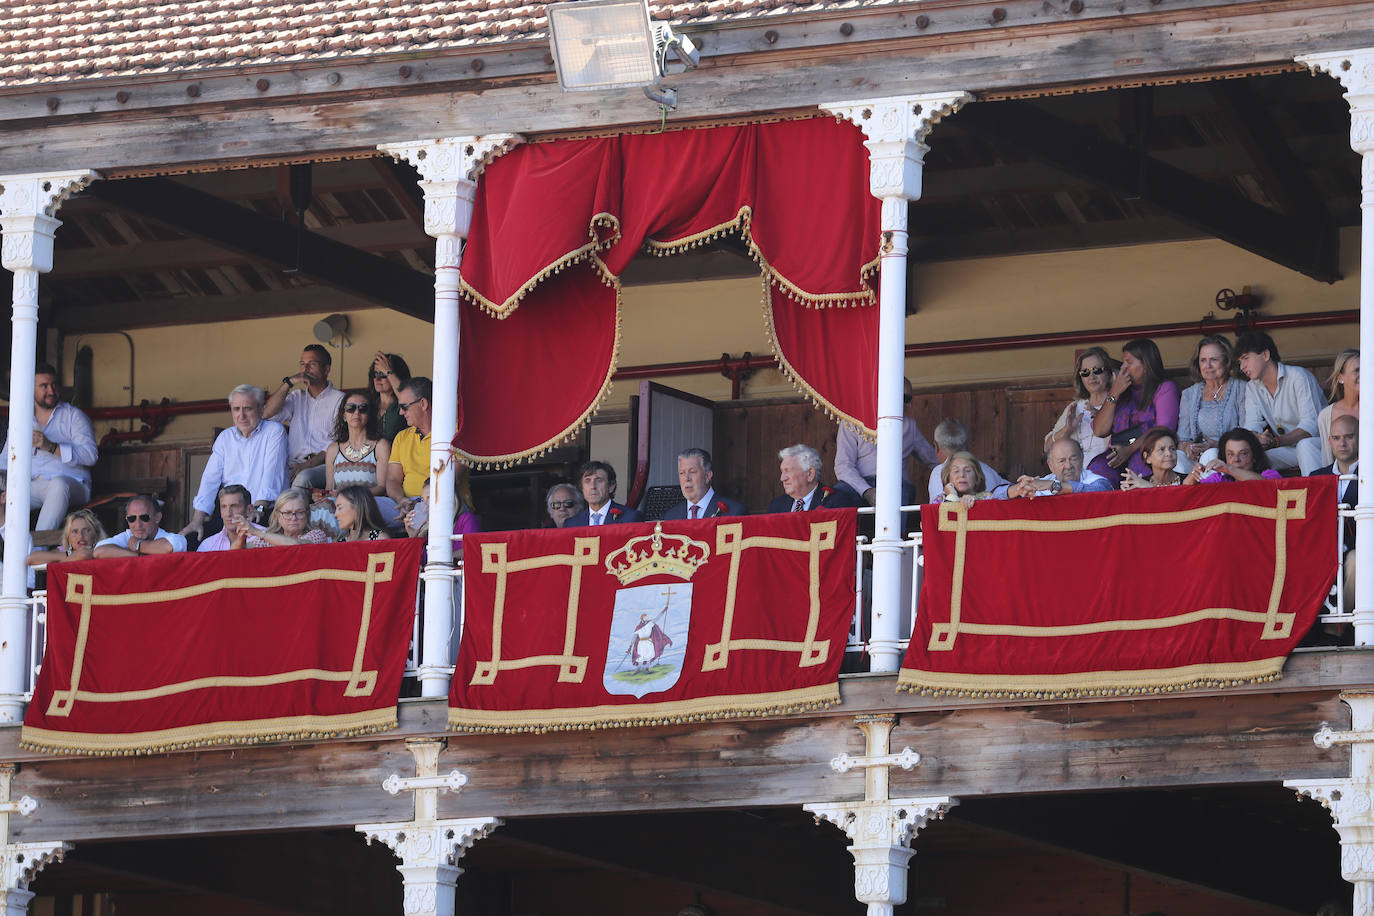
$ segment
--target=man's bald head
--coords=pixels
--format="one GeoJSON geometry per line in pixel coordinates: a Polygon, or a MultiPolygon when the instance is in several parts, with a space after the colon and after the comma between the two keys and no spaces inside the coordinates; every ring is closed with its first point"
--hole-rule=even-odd
{"type": "Polygon", "coordinates": [[[1338,462],[1344,465],[1348,465],[1354,462],[1358,456],[1358,419],[1349,415],[1342,415],[1332,419],[1328,439],[1332,453],[1338,462]]]}

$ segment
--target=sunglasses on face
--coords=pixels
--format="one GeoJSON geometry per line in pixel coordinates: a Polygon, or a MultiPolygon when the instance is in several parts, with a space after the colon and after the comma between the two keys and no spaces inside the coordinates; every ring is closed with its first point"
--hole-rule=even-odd
{"type": "Polygon", "coordinates": [[[344,406],[344,411],[349,414],[358,413],[368,413],[370,410],[370,405],[363,403],[349,403],[344,406]]]}
{"type": "Polygon", "coordinates": [[[151,521],[151,515],[147,513],[136,515],[125,515],[126,524],[130,525],[137,521],[146,523],[151,521]]]}
{"type": "Polygon", "coordinates": [[[408,403],[403,403],[398,401],[398,409],[403,412],[418,404],[421,399],[417,399],[408,403]]]}
{"type": "Polygon", "coordinates": [[[577,504],[575,500],[566,500],[562,501],[555,501],[551,503],[553,509],[570,509],[575,508],[577,504]]]}
{"type": "Polygon", "coordinates": [[[388,373],[374,370],[371,373],[371,378],[375,380],[376,379],[384,379],[388,377],[388,373]]]}
{"type": "Polygon", "coordinates": [[[1090,376],[1099,376],[1105,373],[1105,369],[1099,366],[1090,369],[1086,368],[1082,368],[1078,370],[1078,375],[1083,378],[1086,378],[1090,376]]]}

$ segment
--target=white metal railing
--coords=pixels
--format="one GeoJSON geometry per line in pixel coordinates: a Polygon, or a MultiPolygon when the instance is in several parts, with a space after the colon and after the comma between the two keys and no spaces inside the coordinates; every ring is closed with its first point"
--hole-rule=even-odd
{"type": "MultiPolygon", "coordinates": [[[[1354,519],[1354,508],[1344,503],[1339,503],[1336,520],[1337,530],[1337,539],[1336,576],[1331,590],[1324,602],[1324,612],[1319,615],[1319,620],[1328,623],[1342,623],[1353,624],[1353,608],[1348,607],[1344,587],[1346,555],[1346,533],[1347,521],[1354,519]]],[[[1357,480],[1356,475],[1341,475],[1338,479],[1337,487],[1344,489],[1346,483],[1357,480]]]]}

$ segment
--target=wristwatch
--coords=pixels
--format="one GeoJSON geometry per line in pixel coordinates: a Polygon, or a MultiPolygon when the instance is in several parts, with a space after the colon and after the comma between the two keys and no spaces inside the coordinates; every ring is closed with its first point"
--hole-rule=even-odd
{"type": "Polygon", "coordinates": [[[287,376],[282,378],[282,383],[288,386],[292,386],[291,377],[287,376]]]}
{"type": "Polygon", "coordinates": [[[1049,488],[1049,493],[1052,495],[1057,495],[1062,491],[1063,487],[1062,482],[1055,478],[1052,482],[1049,488]]]}

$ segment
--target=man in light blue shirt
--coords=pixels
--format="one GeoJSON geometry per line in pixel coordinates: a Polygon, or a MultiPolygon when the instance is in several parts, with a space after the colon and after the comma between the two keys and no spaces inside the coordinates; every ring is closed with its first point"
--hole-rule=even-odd
{"type": "Polygon", "coordinates": [[[125,518],[127,530],[97,543],[94,553],[96,558],[152,556],[185,551],[187,544],[185,538],[178,534],[165,531],[160,528],[162,514],[155,498],[145,495],[135,495],[126,503],[125,518]]]}
{"type": "Polygon", "coordinates": [[[1065,494],[1109,491],[1112,487],[1106,478],[1084,468],[1082,447],[1074,438],[1066,438],[1054,443],[1047,460],[1051,475],[1040,479],[1023,474],[1016,483],[998,486],[993,491],[993,496],[1000,499],[1015,498],[1025,498],[1065,494]]]}
{"type": "Polygon", "coordinates": [[[264,391],[260,388],[246,384],[235,387],[228,397],[234,426],[219,433],[192,504],[194,510],[191,522],[179,533],[183,536],[193,532],[199,537],[203,535],[205,523],[216,507],[217,494],[224,485],[234,483],[244,486],[263,503],[270,504],[287,485],[288,438],[285,428],[275,421],[263,419],[264,391]]]}
{"type": "MultiPolygon", "coordinates": [[[[30,495],[31,507],[40,509],[36,530],[53,530],[61,527],[70,508],[79,507],[90,499],[91,469],[99,456],[91,422],[82,411],[60,400],[60,380],[56,369],[48,364],[40,364],[35,371],[34,401],[35,405],[35,423],[32,446],[34,452],[31,468],[32,477],[30,495]]],[[[0,471],[8,468],[8,444],[0,455],[0,471]]]]}
{"type": "MultiPolygon", "coordinates": [[[[1299,466],[1297,443],[1304,439],[1318,435],[1317,417],[1325,405],[1325,396],[1314,375],[1306,369],[1282,363],[1272,338],[1265,332],[1247,332],[1238,339],[1235,350],[1241,370],[1248,379],[1241,426],[1256,433],[1272,468],[1280,470],[1299,466]]],[[[1316,467],[1302,468],[1304,475],[1316,467]]]]}

